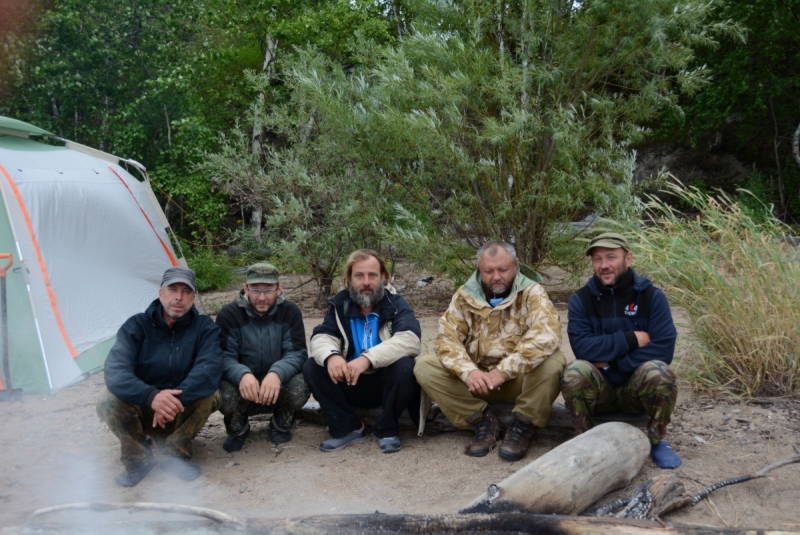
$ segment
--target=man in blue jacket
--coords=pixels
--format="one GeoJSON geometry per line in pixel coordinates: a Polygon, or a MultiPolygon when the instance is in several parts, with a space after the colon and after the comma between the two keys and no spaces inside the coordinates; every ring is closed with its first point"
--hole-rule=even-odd
{"type": "Polygon", "coordinates": [[[129,318],[119,330],[105,364],[105,380],[108,390],[98,403],[97,413],[119,439],[121,447],[121,460],[126,469],[115,480],[120,486],[131,487],[139,483],[154,466],[153,438],[159,443],[163,458],[160,466],[187,481],[197,478],[201,473],[200,467],[192,461],[192,440],[218,406],[217,387],[221,377],[222,360],[217,327],[209,317],[200,315],[193,305],[196,291],[195,275],[191,270],[181,267],[172,267],[164,272],[158,299],[154,300],[145,311],[129,318]]]}
{"type": "Polygon", "coordinates": [[[228,435],[222,447],[232,453],[241,449],[250,431],[248,416],[268,412],[272,413],[269,429],[271,441],[277,445],[291,440],[291,431],[296,411],[302,408],[310,396],[301,372],[307,357],[305,333],[301,311],[297,305],[285,299],[282,295],[277,267],[262,261],[247,268],[245,285],[235,300],[221,309],[216,319],[217,325],[221,328],[223,353],[223,379],[220,386],[221,402],[220,408],[228,435]]]}
{"type": "Polygon", "coordinates": [[[677,396],[676,376],[668,366],[672,361],[677,334],[665,294],[648,280],[637,275],[632,268],[633,256],[625,238],[620,234],[608,232],[597,235],[589,244],[585,254],[590,257],[594,274],[583,288],[571,296],[568,307],[568,333],[571,346],[577,360],[565,369],[562,380],[562,391],[567,406],[574,416],[576,432],[581,433],[593,425],[592,416],[597,413],[620,411],[635,413],[646,412],[650,418],[647,431],[651,444],[651,458],[660,468],[676,468],[682,461],[664,439],[677,396]]]}
{"type": "Polygon", "coordinates": [[[365,425],[356,412],[355,407],[383,407],[375,428],[379,446],[383,453],[397,452],[401,447],[398,419],[403,410],[409,409],[413,419],[418,415],[420,389],[413,375],[414,357],[419,354],[421,333],[420,326],[410,305],[387,285],[389,274],[383,260],[375,251],[360,248],[349,255],[343,275],[345,288],[330,300],[330,306],[323,322],[314,329],[310,342],[310,356],[303,368],[304,375],[327,420],[331,437],[320,444],[321,451],[333,451],[366,439],[365,425]]]}

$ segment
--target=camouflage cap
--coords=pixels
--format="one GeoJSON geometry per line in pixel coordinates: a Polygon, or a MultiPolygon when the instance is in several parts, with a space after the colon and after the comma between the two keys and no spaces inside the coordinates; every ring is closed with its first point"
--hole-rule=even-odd
{"type": "Polygon", "coordinates": [[[266,262],[261,262],[249,266],[246,273],[246,284],[257,284],[261,283],[272,284],[278,284],[279,272],[275,266],[266,262]]]}
{"type": "Polygon", "coordinates": [[[586,256],[591,255],[592,248],[601,247],[611,249],[623,248],[627,251],[631,251],[626,239],[623,235],[612,232],[604,232],[596,236],[590,241],[586,250],[586,256]]]}
{"type": "Polygon", "coordinates": [[[173,284],[182,283],[188,286],[194,292],[196,292],[196,277],[194,272],[190,269],[178,266],[169,268],[165,271],[162,278],[161,287],[169,286],[173,284]]]}

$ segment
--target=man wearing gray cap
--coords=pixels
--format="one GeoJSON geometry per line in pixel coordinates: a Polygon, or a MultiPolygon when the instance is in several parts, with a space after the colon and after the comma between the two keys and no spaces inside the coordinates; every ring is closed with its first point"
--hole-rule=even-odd
{"type": "Polygon", "coordinates": [[[145,311],[129,318],[120,328],[105,364],[105,380],[108,390],[97,405],[97,413],[119,439],[121,447],[121,460],[126,469],[115,480],[120,486],[131,487],[139,483],[155,465],[154,440],[163,455],[160,466],[187,481],[197,478],[201,473],[200,467],[192,462],[192,440],[204,425],[209,415],[217,409],[218,399],[216,392],[222,369],[222,357],[219,345],[219,330],[208,316],[201,315],[193,305],[196,293],[195,274],[187,268],[173,267],[165,270],[158,296],[145,311]]]}
{"type": "Polygon", "coordinates": [[[279,445],[292,439],[291,431],[296,411],[302,408],[310,396],[301,372],[307,357],[305,334],[301,311],[297,305],[285,299],[281,292],[278,269],[270,263],[262,262],[249,266],[244,287],[233,301],[220,310],[216,322],[221,329],[223,353],[223,379],[220,386],[221,410],[228,435],[223,445],[225,451],[232,452],[241,450],[250,431],[249,415],[271,412],[269,435],[272,442],[279,445]]]}
{"type": "Polygon", "coordinates": [[[633,256],[625,236],[607,231],[598,235],[591,240],[587,248],[594,274],[584,287],[570,297],[568,308],[568,332],[570,343],[577,360],[565,370],[562,380],[562,392],[567,406],[574,416],[576,432],[583,432],[593,424],[593,416],[598,413],[618,411],[649,414],[647,433],[651,443],[651,458],[659,468],[675,468],[681,464],[680,458],[664,439],[677,396],[676,376],[668,366],[672,361],[677,334],[665,294],[647,279],[636,274],[632,268],[633,256]]]}

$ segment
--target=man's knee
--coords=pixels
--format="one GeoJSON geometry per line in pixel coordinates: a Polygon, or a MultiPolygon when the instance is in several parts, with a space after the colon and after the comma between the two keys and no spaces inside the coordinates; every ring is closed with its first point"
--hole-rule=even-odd
{"type": "Polygon", "coordinates": [[[303,376],[308,386],[310,387],[318,382],[322,379],[327,378],[327,372],[324,367],[318,365],[314,359],[308,358],[303,366],[303,376]]]}
{"type": "Polygon", "coordinates": [[[108,391],[105,391],[101,398],[96,405],[96,412],[101,421],[109,425],[113,422],[119,422],[124,425],[128,422],[135,418],[138,412],[134,406],[125,402],[108,391]]]}
{"type": "Polygon", "coordinates": [[[425,389],[430,385],[434,376],[441,375],[441,365],[438,356],[434,354],[426,354],[417,357],[413,371],[418,383],[425,389]]]}
{"type": "Polygon", "coordinates": [[[389,373],[391,377],[397,380],[405,380],[413,378],[414,367],[415,365],[414,358],[406,356],[399,359],[384,369],[389,373]]]}
{"type": "Polygon", "coordinates": [[[593,364],[584,360],[576,360],[566,367],[561,378],[561,391],[565,398],[578,395],[587,388],[593,388],[593,382],[592,378],[595,369],[593,364]]]}
{"type": "Polygon", "coordinates": [[[241,403],[242,399],[241,395],[237,386],[230,382],[223,379],[220,384],[219,391],[220,400],[219,403],[219,410],[224,414],[229,414],[236,410],[237,406],[241,403]]]}
{"type": "Polygon", "coordinates": [[[637,368],[633,375],[632,380],[640,384],[642,388],[667,389],[675,389],[677,382],[677,378],[675,374],[664,361],[652,360],[644,363],[637,368]]]}
{"type": "Polygon", "coordinates": [[[282,390],[285,394],[286,402],[289,408],[296,410],[301,409],[307,401],[310,395],[310,391],[308,385],[305,380],[303,374],[299,373],[289,379],[282,390]]]}

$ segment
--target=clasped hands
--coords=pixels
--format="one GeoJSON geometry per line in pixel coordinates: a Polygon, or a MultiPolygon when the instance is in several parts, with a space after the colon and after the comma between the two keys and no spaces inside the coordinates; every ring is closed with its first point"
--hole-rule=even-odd
{"type": "Polygon", "coordinates": [[[269,372],[260,383],[252,373],[245,373],[240,380],[239,389],[241,397],[252,402],[264,405],[274,405],[277,401],[281,387],[281,380],[277,373],[273,372],[269,372]]]}
{"type": "Polygon", "coordinates": [[[344,382],[349,386],[355,386],[362,373],[363,373],[371,367],[371,362],[364,356],[360,356],[348,362],[341,355],[335,354],[326,359],[326,366],[328,374],[334,384],[340,382],[344,382]]]}
{"type": "Polygon", "coordinates": [[[152,427],[159,427],[163,428],[169,423],[173,421],[178,414],[184,410],[184,406],[178,397],[182,392],[182,390],[174,389],[165,389],[158,392],[153,399],[151,403],[151,407],[154,412],[152,427]]]}
{"type": "Polygon", "coordinates": [[[504,374],[496,368],[488,372],[477,369],[470,372],[467,377],[465,383],[471,393],[481,395],[487,395],[491,391],[500,387],[507,379],[504,374]]]}

